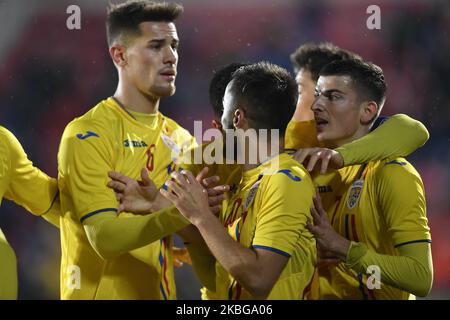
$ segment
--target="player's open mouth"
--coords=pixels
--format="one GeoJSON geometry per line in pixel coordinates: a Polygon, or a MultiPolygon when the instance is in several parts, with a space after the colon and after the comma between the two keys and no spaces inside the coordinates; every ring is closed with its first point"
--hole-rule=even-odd
{"type": "Polygon", "coordinates": [[[176,73],[175,70],[169,69],[171,70],[164,70],[159,74],[162,76],[167,80],[170,81],[174,81],[176,77],[176,73]]]}
{"type": "Polygon", "coordinates": [[[316,128],[318,131],[324,129],[324,128],[329,122],[326,120],[320,117],[316,116],[315,115],[316,128]]]}

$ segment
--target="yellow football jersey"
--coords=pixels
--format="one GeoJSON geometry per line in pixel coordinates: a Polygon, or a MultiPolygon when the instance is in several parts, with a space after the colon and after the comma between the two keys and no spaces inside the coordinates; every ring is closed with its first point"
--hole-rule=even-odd
{"type": "MultiPolygon", "coordinates": [[[[312,279],[316,257],[316,245],[314,237],[306,228],[306,222],[312,219],[310,213],[314,188],[312,181],[306,170],[287,154],[283,153],[267,161],[253,169],[243,173],[241,183],[231,191],[230,198],[224,202],[224,207],[220,219],[232,238],[246,248],[258,248],[276,252],[289,258],[288,262],[267,298],[272,299],[302,299],[312,279]],[[278,166],[273,166],[274,161],[278,161],[278,166]]],[[[216,266],[216,293],[218,299],[254,299],[217,261],[216,266]]]]}
{"type": "MultiPolygon", "coordinates": [[[[337,232],[349,240],[366,244],[368,248],[378,253],[395,256],[399,255],[397,247],[415,242],[431,242],[430,232],[427,223],[424,190],[420,176],[411,164],[402,158],[389,158],[385,160],[370,162],[366,165],[358,165],[344,168],[339,171],[337,176],[340,181],[340,189],[330,183],[330,175],[315,177],[314,182],[321,187],[321,196],[329,198],[327,212],[332,225],[337,232]],[[331,199],[334,196],[334,204],[331,199]]],[[[366,285],[367,275],[355,272],[341,263],[337,266],[319,267],[318,285],[313,286],[317,291],[311,293],[311,297],[323,299],[410,299],[415,297],[408,293],[382,283],[380,289],[369,290],[366,285]]],[[[381,271],[381,283],[383,276],[381,271]]]]}
{"type": "MultiPolygon", "coordinates": [[[[57,180],[51,178],[34,166],[27,156],[19,142],[12,133],[5,128],[0,126],[0,205],[4,197],[22,206],[29,211],[36,215],[41,215],[47,212],[51,208],[54,201],[57,197],[58,191],[57,180]]],[[[14,253],[2,231],[0,229],[0,260],[2,264],[2,268],[0,268],[0,299],[15,299],[17,296],[17,272],[15,266],[16,262],[14,253]]]]}
{"type": "Polygon", "coordinates": [[[58,155],[58,178],[63,216],[61,227],[62,258],[61,267],[61,298],[66,299],[176,299],[172,259],[172,237],[170,236],[150,244],[155,250],[149,266],[127,253],[114,259],[103,260],[91,247],[81,223],[92,215],[110,211],[116,212],[118,205],[113,191],[106,186],[109,179],[107,173],[113,169],[139,181],[142,167],[147,167],[150,177],[158,187],[162,187],[172,171],[178,168],[177,158],[186,150],[193,147],[195,141],[189,133],[175,122],[158,112],[152,121],[144,123],[140,122],[115,99],[111,97],[101,102],[87,113],[68,124],[63,134],[58,155]]]}

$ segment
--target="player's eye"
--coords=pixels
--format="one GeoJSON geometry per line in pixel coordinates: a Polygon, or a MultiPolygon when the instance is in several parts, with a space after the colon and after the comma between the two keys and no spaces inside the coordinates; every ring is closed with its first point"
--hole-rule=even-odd
{"type": "Polygon", "coordinates": [[[340,99],[341,97],[341,96],[336,94],[332,94],[328,96],[328,99],[331,101],[335,101],[340,99]]]}
{"type": "Polygon", "coordinates": [[[157,43],[151,43],[149,46],[149,48],[153,50],[157,50],[161,49],[162,45],[161,47],[161,44],[157,43]]]}
{"type": "Polygon", "coordinates": [[[315,98],[318,98],[320,96],[320,92],[317,90],[315,90],[314,95],[315,98]]]}

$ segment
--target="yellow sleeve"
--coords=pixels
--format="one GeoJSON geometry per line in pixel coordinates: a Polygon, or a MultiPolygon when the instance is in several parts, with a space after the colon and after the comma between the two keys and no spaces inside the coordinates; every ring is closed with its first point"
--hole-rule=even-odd
{"type": "Polygon", "coordinates": [[[68,201],[72,203],[76,214],[81,222],[91,215],[104,212],[116,212],[118,204],[113,190],[107,187],[109,171],[114,170],[114,145],[108,135],[108,130],[102,127],[102,125],[86,121],[77,121],[69,124],[63,134],[58,155],[58,170],[59,186],[62,194],[64,194],[60,201],[68,201]]]}
{"type": "Polygon", "coordinates": [[[8,199],[22,206],[29,211],[36,215],[41,215],[49,210],[57,196],[58,192],[58,188],[56,180],[48,176],[43,172],[34,166],[32,162],[28,159],[27,155],[19,142],[12,133],[5,129],[1,131],[5,133],[9,146],[10,176],[8,185],[4,195],[8,199]]]}
{"type": "MultiPolygon", "coordinates": [[[[154,219],[153,223],[157,226],[160,226],[163,237],[167,229],[176,231],[182,228],[185,224],[184,217],[179,216],[175,211],[173,206],[165,215],[158,214],[154,219]]],[[[150,266],[154,266],[153,261],[155,261],[155,255],[159,256],[160,249],[158,241],[155,241],[151,243],[130,251],[129,254],[140,261],[150,266]]],[[[141,215],[136,215],[132,213],[125,212],[121,212],[118,217],[124,219],[129,218],[138,217],[141,215]]],[[[154,232],[158,233],[155,229],[154,232]]]]}
{"type": "Polygon", "coordinates": [[[370,133],[359,139],[344,145],[336,149],[342,156],[344,160],[344,166],[366,163],[370,161],[379,160],[390,157],[405,157],[413,152],[418,148],[424,145],[429,137],[429,133],[422,123],[403,114],[398,114],[389,118],[381,125],[370,133]]]}
{"type": "Polygon", "coordinates": [[[0,259],[1,263],[0,270],[0,300],[13,300],[17,299],[18,282],[17,279],[17,265],[15,253],[7,241],[3,233],[0,228],[0,259]]]}
{"type": "Polygon", "coordinates": [[[306,121],[302,121],[298,122],[292,119],[288,124],[285,135],[285,149],[297,149],[304,148],[319,147],[320,145],[317,139],[317,133],[314,120],[306,121]]]}
{"type": "Polygon", "coordinates": [[[428,243],[410,243],[398,248],[400,256],[394,256],[379,254],[369,249],[362,243],[358,243],[352,242],[347,255],[346,265],[359,273],[366,273],[367,268],[374,265],[379,267],[381,279],[381,285],[386,284],[421,297],[425,297],[431,290],[433,279],[433,268],[431,252],[431,245],[428,243]]]}
{"type": "Polygon", "coordinates": [[[41,216],[42,218],[51,224],[58,228],[60,228],[61,209],[60,205],[59,196],[57,196],[50,209],[45,213],[41,216]]]}
{"type": "Polygon", "coordinates": [[[388,233],[395,247],[398,247],[409,242],[423,241],[427,242],[431,241],[430,231],[426,214],[426,203],[423,184],[420,176],[411,164],[401,158],[393,160],[388,159],[377,175],[376,188],[379,206],[386,225],[388,229],[388,233]]]}
{"type": "MultiPolygon", "coordinates": [[[[173,206],[151,214],[143,216],[128,217],[120,219],[113,212],[106,212],[88,217],[83,221],[83,225],[90,243],[96,252],[105,259],[114,258],[123,254],[142,247],[171,234],[189,225],[189,221],[182,216],[174,206],[173,206]]],[[[143,251],[137,252],[136,258],[146,260],[146,255],[151,253],[144,248],[143,251]]]]}
{"type": "Polygon", "coordinates": [[[293,252],[299,236],[303,233],[310,233],[306,228],[307,219],[311,220],[310,209],[312,205],[312,199],[314,192],[314,188],[311,181],[307,175],[300,178],[295,171],[288,169],[284,169],[269,177],[266,185],[264,189],[257,191],[262,192],[260,196],[262,203],[257,213],[257,219],[255,233],[252,245],[256,248],[266,249],[283,255],[289,257],[293,252]]]}

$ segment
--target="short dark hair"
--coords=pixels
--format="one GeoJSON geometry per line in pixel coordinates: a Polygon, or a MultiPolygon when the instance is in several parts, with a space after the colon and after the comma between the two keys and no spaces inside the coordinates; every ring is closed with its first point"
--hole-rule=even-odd
{"type": "Polygon", "coordinates": [[[378,107],[378,115],[384,103],[387,87],[382,69],[378,66],[371,62],[367,62],[356,59],[351,59],[344,61],[335,61],[325,66],[320,72],[320,76],[349,76],[353,81],[354,86],[361,101],[373,101],[377,103],[378,107]]]}
{"type": "Polygon", "coordinates": [[[213,108],[214,114],[217,119],[221,119],[223,112],[223,98],[227,85],[231,81],[233,73],[238,69],[243,66],[249,65],[249,63],[238,63],[234,62],[222,67],[215,72],[213,77],[210,82],[209,89],[209,101],[213,108]]]}
{"type": "Polygon", "coordinates": [[[175,3],[157,3],[152,1],[142,0],[132,0],[117,5],[111,4],[108,9],[106,25],[108,45],[111,46],[118,37],[123,34],[139,35],[140,31],[139,27],[140,23],[149,21],[156,22],[173,22],[183,11],[183,6],[175,3]]]}
{"type": "Polygon", "coordinates": [[[230,90],[237,103],[245,108],[245,113],[252,127],[256,129],[280,129],[280,135],[284,135],[287,126],[292,117],[296,106],[298,95],[297,85],[294,79],[287,70],[277,65],[266,62],[259,62],[259,63],[243,66],[233,73],[232,79],[233,83],[230,90]]]}
{"type": "Polygon", "coordinates": [[[329,42],[323,42],[318,44],[312,43],[307,43],[299,47],[295,52],[290,55],[291,62],[292,62],[296,71],[302,69],[308,70],[311,74],[313,80],[317,81],[321,69],[326,65],[333,61],[340,61],[350,59],[362,59],[359,55],[340,48],[329,42]]]}

